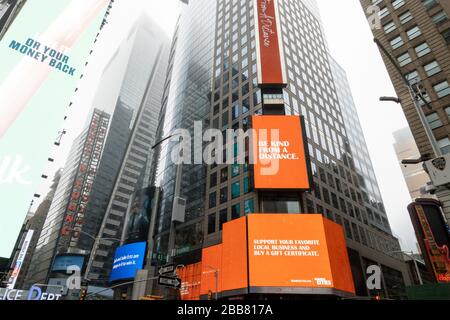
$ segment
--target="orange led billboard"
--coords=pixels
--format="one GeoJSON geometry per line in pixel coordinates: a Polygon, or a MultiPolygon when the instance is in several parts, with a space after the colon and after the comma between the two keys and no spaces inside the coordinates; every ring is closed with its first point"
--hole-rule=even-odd
{"type": "Polygon", "coordinates": [[[223,240],[221,244],[202,249],[200,297],[205,297],[209,294],[218,292],[220,296],[228,296],[252,293],[268,293],[329,294],[346,296],[353,295],[355,291],[343,230],[341,226],[317,214],[254,214],[223,224],[223,240]]]}
{"type": "Polygon", "coordinates": [[[283,215],[277,214],[254,214],[248,216],[248,246],[249,268],[249,284],[250,288],[262,287],[267,289],[288,287],[292,288],[310,288],[314,289],[323,288],[334,289],[354,294],[354,288],[344,235],[340,226],[324,218],[320,215],[300,214],[283,215]]]}
{"type": "Polygon", "coordinates": [[[257,36],[256,38],[257,42],[258,68],[258,81],[261,86],[271,86],[275,85],[282,86],[286,85],[285,69],[283,55],[278,8],[277,0],[254,0],[255,14],[255,24],[257,36]]]}
{"type": "Polygon", "coordinates": [[[304,136],[301,117],[297,116],[252,116],[253,134],[253,147],[254,173],[255,189],[309,189],[311,186],[307,155],[305,148],[304,136]]]}

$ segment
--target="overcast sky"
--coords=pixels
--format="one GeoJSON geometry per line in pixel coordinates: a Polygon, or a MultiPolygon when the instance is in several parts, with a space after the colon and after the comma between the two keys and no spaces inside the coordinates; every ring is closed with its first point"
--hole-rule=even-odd
{"type": "MultiPolygon", "coordinates": [[[[372,35],[359,1],[318,0],[325,31],[331,53],[347,72],[357,108],[386,209],[394,234],[399,237],[403,250],[416,250],[416,240],[406,207],[411,201],[398,161],[394,152],[392,132],[408,125],[399,105],[378,102],[378,97],[385,95],[395,95],[395,93],[379,53],[372,39],[372,35]]],[[[134,6],[129,6],[129,0],[116,1],[108,28],[106,27],[96,46],[88,67],[84,72],[86,76],[80,86],[74,101],[78,106],[75,113],[68,116],[79,126],[69,129],[59,159],[53,169],[64,164],[64,160],[73,139],[79,132],[85,121],[85,116],[92,100],[102,70],[106,62],[104,51],[113,52],[121,38],[128,30],[122,26],[129,24],[139,13],[146,12],[171,36],[182,4],[177,0],[132,0],[134,6]]],[[[41,188],[41,193],[45,194],[44,188],[41,188]]]]}

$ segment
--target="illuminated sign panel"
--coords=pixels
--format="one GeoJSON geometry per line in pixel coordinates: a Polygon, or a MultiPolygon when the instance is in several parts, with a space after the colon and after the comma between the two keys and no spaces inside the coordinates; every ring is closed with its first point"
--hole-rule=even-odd
{"type": "Polygon", "coordinates": [[[224,224],[223,230],[223,243],[218,245],[203,249],[202,258],[201,288],[200,295],[205,297],[208,293],[218,291],[226,295],[253,293],[307,293],[334,294],[346,296],[354,295],[355,291],[346,245],[344,234],[341,226],[317,214],[253,214],[224,224]],[[216,282],[216,270],[219,276],[216,282]]]}
{"type": "Polygon", "coordinates": [[[252,116],[252,122],[254,131],[253,144],[253,155],[255,163],[254,169],[255,189],[310,189],[311,185],[306,151],[305,146],[301,117],[297,116],[252,116]]]}
{"type": "Polygon", "coordinates": [[[59,255],[57,256],[56,256],[51,269],[53,271],[67,272],[69,267],[76,266],[81,270],[83,269],[85,257],[81,255],[59,255]]]}
{"type": "Polygon", "coordinates": [[[450,283],[450,254],[449,250],[450,244],[450,235],[445,221],[442,215],[439,203],[431,199],[429,200],[420,200],[408,206],[408,208],[419,243],[428,267],[433,273],[437,282],[442,283],[450,283]]]}
{"type": "Polygon", "coordinates": [[[255,14],[255,20],[258,62],[258,81],[261,86],[271,86],[276,85],[281,86],[285,86],[286,82],[284,61],[283,58],[282,44],[277,0],[254,0],[255,14]]]}
{"type": "Polygon", "coordinates": [[[99,164],[106,136],[110,116],[95,109],[89,128],[81,157],[81,159],[69,202],[66,215],[61,232],[60,244],[61,248],[76,247],[77,245],[84,222],[84,216],[90,197],[90,195],[99,164]]]}
{"type": "Polygon", "coordinates": [[[146,251],[146,242],[140,242],[136,243],[130,244],[117,248],[115,255],[111,273],[110,276],[110,282],[121,280],[132,279],[136,276],[136,271],[142,269],[144,263],[144,259],[146,251]]]}
{"type": "Polygon", "coordinates": [[[16,283],[24,261],[30,244],[34,233],[34,230],[29,230],[26,234],[18,257],[14,265],[14,268],[12,273],[8,281],[7,288],[10,289],[14,289],[14,287],[16,283]]]}

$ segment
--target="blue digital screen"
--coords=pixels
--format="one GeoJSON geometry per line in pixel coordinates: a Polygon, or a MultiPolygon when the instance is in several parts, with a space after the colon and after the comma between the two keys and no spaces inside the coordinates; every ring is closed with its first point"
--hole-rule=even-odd
{"type": "Polygon", "coordinates": [[[132,279],[135,277],[136,271],[142,269],[144,263],[144,259],[146,250],[146,242],[141,242],[137,243],[129,244],[116,249],[112,270],[110,276],[110,282],[118,281],[119,280],[132,279]]]}
{"type": "Polygon", "coordinates": [[[81,255],[58,255],[60,256],[56,256],[51,270],[54,271],[59,271],[66,272],[70,266],[76,266],[81,270],[83,269],[83,265],[84,263],[85,257],[81,255]]]}

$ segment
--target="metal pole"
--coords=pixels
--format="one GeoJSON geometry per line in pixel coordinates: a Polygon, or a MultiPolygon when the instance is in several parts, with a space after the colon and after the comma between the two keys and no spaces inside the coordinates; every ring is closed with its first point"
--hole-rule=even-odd
{"type": "Polygon", "coordinates": [[[216,302],[218,299],[218,270],[216,269],[215,273],[216,283],[215,298],[216,302]]]}
{"type": "Polygon", "coordinates": [[[420,271],[418,267],[417,261],[414,256],[414,254],[415,253],[411,252],[411,257],[413,260],[416,272],[419,282],[419,283],[422,287],[423,283],[423,282],[420,271]]]}
{"type": "MultiPolygon", "coordinates": [[[[422,109],[420,105],[418,105],[417,100],[414,94],[414,91],[410,83],[407,78],[403,74],[401,68],[390,52],[383,46],[379,39],[375,38],[374,41],[376,44],[389,60],[398,72],[402,80],[407,88],[409,92],[415,108],[430,144],[436,157],[442,156],[440,149],[437,144],[436,140],[433,133],[427,123],[426,118],[422,109]]],[[[422,100],[422,102],[426,105],[431,109],[431,105],[420,94],[416,96],[422,100]]]]}

